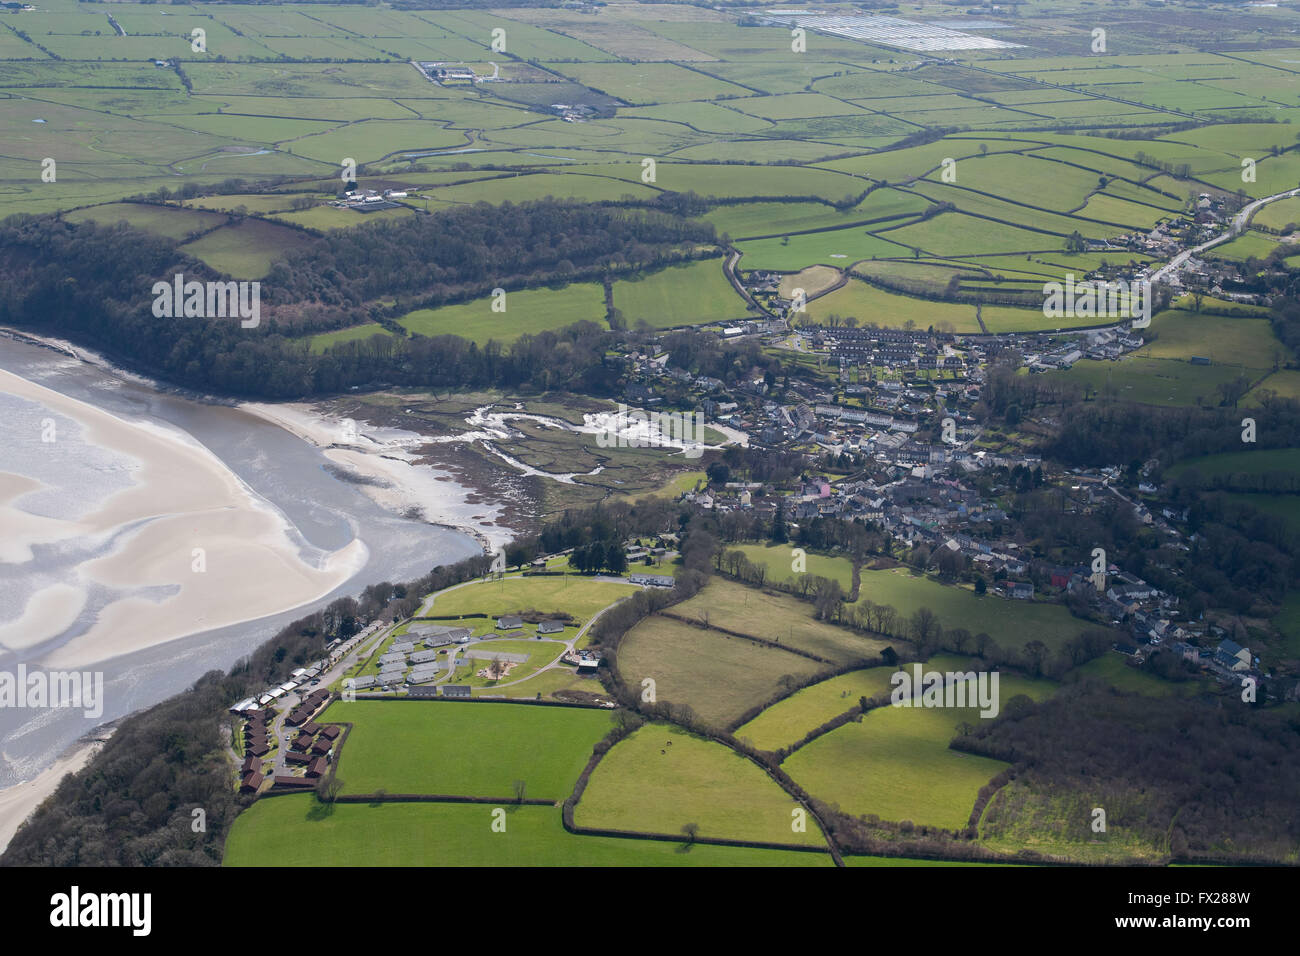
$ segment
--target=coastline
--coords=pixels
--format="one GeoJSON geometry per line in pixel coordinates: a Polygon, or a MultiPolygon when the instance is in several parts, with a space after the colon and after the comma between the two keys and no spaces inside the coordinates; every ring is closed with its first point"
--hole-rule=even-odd
{"type": "Polygon", "coordinates": [[[418,462],[426,438],[414,432],[372,427],[327,415],[310,402],[278,403],[244,402],[237,408],[274,425],[317,447],[346,475],[356,480],[362,491],[379,505],[396,514],[418,512],[427,523],[471,536],[488,555],[514,538],[517,531],[499,523],[504,517],[504,507],[479,502],[469,505],[458,493],[465,489],[446,472],[418,462]],[[486,515],[469,515],[468,511],[490,512],[486,515]],[[492,519],[476,523],[477,516],[492,519]]]}
{"type": "MultiPolygon", "coordinates": [[[[22,531],[12,536],[8,548],[21,558],[35,546],[58,541],[81,541],[101,552],[78,563],[73,587],[83,596],[96,588],[112,589],[114,598],[97,611],[94,622],[82,633],[40,654],[39,663],[47,667],[75,669],[207,630],[251,621],[313,602],[349,580],[364,566],[369,551],[358,537],[332,553],[307,552],[294,539],[291,525],[270,503],[261,498],[208,449],[180,431],[148,423],[132,422],[1,369],[0,390],[76,422],[87,445],[111,451],[131,471],[131,484],[94,503],[76,519],[35,519],[20,508],[21,493],[0,506],[6,525],[22,531]],[[164,590],[162,599],[137,593],[144,587],[164,590]],[[244,596],[232,603],[232,593],[244,596]]],[[[53,601],[39,590],[19,613],[31,630],[27,645],[55,640],[61,632],[49,615],[53,601]]],[[[62,599],[76,598],[64,588],[62,599]]]]}
{"type": "Polygon", "coordinates": [[[113,733],[113,725],[106,725],[82,737],[57,757],[53,764],[30,779],[0,790],[0,854],[6,849],[20,825],[50,796],[57,790],[65,776],[76,773],[85,767],[113,733]]]}

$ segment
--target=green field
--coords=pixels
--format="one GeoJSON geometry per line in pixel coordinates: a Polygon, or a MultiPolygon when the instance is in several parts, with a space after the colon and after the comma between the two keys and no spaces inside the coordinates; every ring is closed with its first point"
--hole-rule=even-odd
{"type": "Polygon", "coordinates": [[[370,322],[366,324],[311,336],[309,343],[310,350],[314,353],[319,353],[330,347],[350,342],[364,341],[376,335],[391,339],[392,333],[377,323],[370,322]]]}
{"type": "Polygon", "coordinates": [[[1195,692],[1200,688],[1199,682],[1172,683],[1155,676],[1146,670],[1128,666],[1122,654],[1109,652],[1072,670],[1067,679],[1084,678],[1096,678],[1122,691],[1142,694],[1155,697],[1162,697],[1195,692]]]}
{"type": "Polygon", "coordinates": [[[1275,472],[1293,476],[1300,470],[1300,449],[1254,449],[1246,451],[1208,455],[1183,460],[1167,469],[1166,477],[1177,478],[1185,472],[1194,469],[1204,478],[1214,478],[1235,475],[1261,475],[1275,472]]]}
{"type": "MultiPolygon", "coordinates": [[[[952,750],[947,746],[961,723],[978,724],[982,719],[977,708],[933,708],[884,706],[809,743],[786,759],[782,767],[810,793],[852,815],[874,814],[883,819],[955,829],[965,827],[979,788],[1008,765],[1003,762],[952,750]]],[[[1047,681],[1031,681],[1003,673],[999,679],[999,695],[1003,707],[1012,697],[1022,693],[1038,699],[1053,693],[1056,686],[1047,681]]],[[[926,668],[967,670],[957,658],[933,657],[926,668]]]]}
{"type": "Polygon", "coordinates": [[[685,732],[670,724],[649,723],[613,747],[597,766],[575,811],[575,824],[584,827],[677,835],[686,824],[696,823],[700,836],[766,842],[824,846],[824,840],[815,821],[808,821],[804,833],[794,832],[792,811],[799,804],[750,760],[715,742],[685,732]]]}
{"type": "Polygon", "coordinates": [[[736,738],[750,740],[754,746],[766,750],[775,750],[795,744],[804,736],[828,720],[857,706],[861,697],[871,698],[888,694],[891,689],[890,678],[897,667],[874,667],[843,674],[812,685],[766,709],[758,716],[735,731],[736,738]]]}
{"type": "Polygon", "coordinates": [[[1267,319],[1240,318],[1200,314],[1179,310],[1168,310],[1153,318],[1151,328],[1154,340],[1138,351],[1141,356],[1154,359],[1188,359],[1194,355],[1210,358],[1215,365],[1234,365],[1254,369],[1269,369],[1290,359],[1289,350],[1277,340],[1267,319]]]}
{"type": "Polygon", "coordinates": [[[642,322],[659,329],[731,320],[744,319],[747,313],[745,302],[732,288],[723,275],[720,260],[704,260],[688,264],[673,266],[636,280],[622,279],[613,284],[613,297],[615,309],[621,312],[628,328],[636,328],[642,322]]]}
{"type": "MultiPolygon", "coordinates": [[[[980,329],[974,305],[928,301],[886,291],[852,277],[844,287],[807,302],[807,321],[826,325],[832,315],[855,319],[860,326],[871,324],[891,328],[945,329],[956,332],[978,333],[980,329]]],[[[1040,313],[1038,317],[1040,324],[1044,321],[1040,313]]]]}
{"type": "Polygon", "coordinates": [[[851,815],[873,814],[885,820],[956,829],[965,827],[979,789],[1009,765],[1003,762],[950,750],[947,745],[960,723],[979,719],[976,710],[912,709],[886,707],[869,712],[860,723],[849,723],[798,750],[782,765],[793,779],[812,794],[851,815]]]}
{"type": "Polygon", "coordinates": [[[1042,373],[1049,379],[1062,379],[1103,398],[1155,405],[1181,406],[1202,404],[1217,405],[1221,398],[1218,386],[1233,381],[1245,373],[1253,380],[1261,375],[1235,366],[1196,366],[1184,361],[1148,359],[1135,355],[1126,356],[1115,362],[1082,359],[1067,370],[1058,370],[1042,373]]]}
{"type": "Polygon", "coordinates": [[[273,263],[282,258],[284,254],[308,248],[313,241],[311,237],[297,230],[256,219],[247,219],[237,224],[225,226],[181,247],[187,252],[202,260],[216,270],[239,279],[260,279],[269,272],[273,263]]]}
{"type": "Polygon", "coordinates": [[[1089,626],[1087,622],[1076,619],[1061,605],[1042,602],[1011,601],[989,594],[981,597],[966,588],[944,585],[932,579],[915,575],[903,569],[862,571],[859,601],[869,600],[875,604],[892,606],[903,618],[909,618],[922,606],[934,611],[944,629],[964,628],[974,634],[985,632],[1002,648],[1021,647],[1032,639],[1040,640],[1050,648],[1057,649],[1089,626]]]}
{"type": "Polygon", "coordinates": [[[413,311],[397,321],[414,334],[429,336],[456,335],[484,345],[491,339],[505,344],[525,335],[556,329],[581,321],[590,321],[604,324],[605,314],[604,293],[601,285],[594,283],[577,283],[558,289],[529,289],[505,293],[503,311],[493,309],[495,298],[489,295],[463,304],[413,311]]]}
{"type": "Polygon", "coordinates": [[[782,271],[797,271],[811,265],[820,264],[844,268],[863,259],[909,257],[913,251],[900,240],[894,241],[890,232],[879,236],[862,227],[849,228],[777,238],[750,240],[737,244],[743,255],[741,262],[743,268],[782,271]]]}
{"type": "Polygon", "coordinates": [[[569,793],[590,754],[591,746],[611,728],[609,712],[603,710],[510,704],[476,704],[434,701],[375,701],[334,702],[322,717],[320,722],[349,722],[353,725],[339,758],[337,774],[345,793],[404,793],[511,798],[516,780],[525,781],[527,797],[561,800],[569,793]]]}
{"type": "MultiPolygon", "coordinates": [[[[726,551],[739,550],[752,562],[764,565],[768,570],[768,580],[773,582],[792,581],[799,575],[792,568],[795,559],[792,555],[795,545],[770,545],[746,544],[727,548],[726,551]]],[[[852,590],[852,563],[848,557],[827,555],[804,551],[805,574],[837,580],[846,595],[852,590]]]]}
{"type": "Polygon", "coordinates": [[[577,836],[563,830],[560,809],[540,806],[505,807],[505,832],[492,831],[492,806],[480,805],[390,803],[322,805],[309,795],[289,795],[260,800],[236,818],[225,847],[225,866],[282,866],[305,867],[356,866],[768,866],[777,867],[831,865],[829,854],[696,844],[688,849],[680,842],[577,836]]]}
{"type": "Polygon", "coordinates": [[[751,636],[810,654],[837,664],[876,659],[886,643],[814,618],[813,605],[783,595],[768,593],[717,576],[695,596],[672,607],[670,613],[694,621],[707,622],[710,626],[751,636]]]}
{"type": "Polygon", "coordinates": [[[103,226],[113,225],[120,221],[126,221],[136,228],[174,239],[183,240],[195,234],[213,230],[227,223],[227,217],[218,214],[165,206],[124,203],[113,203],[78,210],[66,214],[64,218],[73,222],[94,221],[103,226]]]}
{"type": "Polygon", "coordinates": [[[776,695],[783,690],[782,678],[807,679],[824,670],[824,666],[801,656],[654,615],[636,625],[624,637],[618,651],[617,665],[624,681],[633,688],[649,687],[643,681],[652,680],[657,701],[688,706],[706,722],[721,727],[739,718],[746,710],[776,695]]]}
{"type": "Polygon", "coordinates": [[[636,586],[576,576],[538,577],[509,576],[496,581],[480,580],[437,593],[423,607],[421,614],[445,617],[479,613],[487,614],[491,618],[531,610],[568,613],[580,622],[586,622],[599,610],[640,589],[636,586]]]}

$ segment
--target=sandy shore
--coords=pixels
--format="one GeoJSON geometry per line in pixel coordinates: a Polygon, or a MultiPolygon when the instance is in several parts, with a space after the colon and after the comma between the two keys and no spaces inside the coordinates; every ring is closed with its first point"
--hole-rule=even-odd
{"type": "Polygon", "coordinates": [[[109,730],[92,740],[81,740],[57,759],[54,764],[29,780],[0,791],[0,853],[6,848],[20,824],[48,797],[53,794],[64,777],[83,768],[101,747],[110,734],[109,730]]]}
{"type": "MultiPolygon", "coordinates": [[[[339,586],[363,568],[368,553],[359,539],[332,553],[301,553],[283,516],[247,486],[211,452],[182,433],[147,423],[130,422],[0,369],[0,390],[37,403],[80,424],[87,442],[129,460],[132,484],[98,502],[89,502],[87,511],[75,519],[40,518],[21,511],[24,477],[0,472],[0,523],[6,530],[2,560],[20,565],[31,558],[31,546],[74,539],[93,545],[109,544],[108,552],[84,563],[57,594],[37,594],[18,613],[24,634],[48,636],[67,626],[67,609],[93,583],[126,592],[143,588],[159,588],[149,595],[125,594],[102,609],[88,630],[42,655],[39,663],[49,668],[74,669],[194,633],[251,620],[311,603],[339,586]]],[[[5,626],[11,647],[25,642],[5,626]]]]}
{"type": "Polygon", "coordinates": [[[414,432],[329,417],[307,403],[243,403],[240,409],[274,424],[323,449],[326,456],[343,470],[365,480],[359,487],[380,506],[396,514],[420,513],[427,522],[470,534],[490,551],[502,546],[514,538],[514,530],[499,525],[505,511],[500,503],[466,502],[468,491],[444,471],[416,463],[429,439],[414,432]]]}

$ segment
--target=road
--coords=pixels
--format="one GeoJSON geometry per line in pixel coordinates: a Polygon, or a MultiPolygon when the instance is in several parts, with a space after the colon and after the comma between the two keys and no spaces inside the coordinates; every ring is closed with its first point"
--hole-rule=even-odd
{"type": "Polygon", "coordinates": [[[1262,206],[1275,201],[1300,195],[1300,188],[1290,190],[1257,200],[1242,208],[1233,218],[1228,231],[1191,249],[1181,252],[1149,277],[1149,281],[1153,284],[1162,280],[1168,273],[1180,270],[1183,264],[1191,257],[1240,235],[1252,215],[1262,206]]]}

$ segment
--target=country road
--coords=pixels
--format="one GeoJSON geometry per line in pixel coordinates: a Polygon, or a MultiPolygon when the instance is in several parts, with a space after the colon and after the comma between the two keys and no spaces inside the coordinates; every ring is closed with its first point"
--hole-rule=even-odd
{"type": "Polygon", "coordinates": [[[1257,200],[1244,207],[1234,216],[1228,231],[1197,246],[1179,253],[1164,266],[1151,275],[1149,281],[1153,284],[1160,281],[1171,271],[1178,271],[1187,260],[1205,250],[1230,240],[1240,235],[1251,216],[1264,205],[1282,199],[1300,195],[1300,187],[1257,200]]]}

